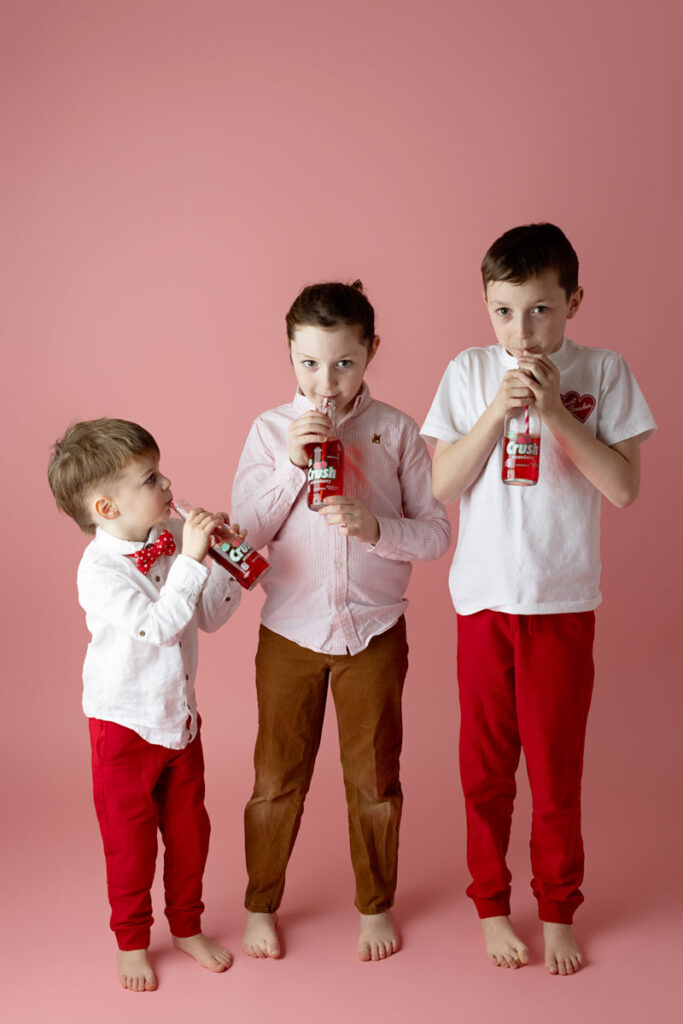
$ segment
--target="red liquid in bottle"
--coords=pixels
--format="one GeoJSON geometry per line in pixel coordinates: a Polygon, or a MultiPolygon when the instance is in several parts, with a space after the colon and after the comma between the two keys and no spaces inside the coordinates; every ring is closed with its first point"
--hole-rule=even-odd
{"type": "Polygon", "coordinates": [[[221,535],[214,538],[215,543],[208,548],[208,555],[230,573],[244,589],[250,590],[261,580],[270,569],[270,565],[261,554],[226,528],[221,531],[221,535]]]}
{"type": "Polygon", "coordinates": [[[521,486],[529,486],[537,484],[539,476],[540,446],[540,435],[535,435],[524,433],[516,433],[503,437],[503,452],[502,479],[504,483],[521,486]]]}
{"type": "MultiPolygon", "coordinates": [[[[231,526],[227,525],[219,528],[212,537],[212,542],[208,550],[209,557],[220,565],[245,589],[250,590],[261,581],[271,567],[263,556],[232,530],[231,526]]],[[[191,506],[187,502],[176,500],[172,502],[172,507],[182,519],[186,518],[191,506]]]]}
{"type": "Polygon", "coordinates": [[[321,508],[326,497],[342,495],[344,484],[344,466],[343,447],[339,438],[331,438],[324,442],[307,444],[305,448],[308,456],[308,488],[307,501],[309,509],[316,511],[321,508]]]}

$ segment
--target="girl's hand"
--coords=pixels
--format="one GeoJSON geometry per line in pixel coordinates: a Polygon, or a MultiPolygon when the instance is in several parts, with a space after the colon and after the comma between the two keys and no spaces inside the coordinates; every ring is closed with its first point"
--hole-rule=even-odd
{"type": "Polygon", "coordinates": [[[189,512],[183,526],[182,545],[182,553],[200,562],[206,557],[210,543],[212,534],[217,533],[226,520],[222,514],[213,514],[199,508],[189,512]]]}
{"type": "Polygon", "coordinates": [[[488,408],[501,423],[510,410],[533,403],[535,399],[528,373],[524,372],[520,369],[507,371],[502,381],[499,390],[488,408]]]}
{"type": "Polygon", "coordinates": [[[560,390],[560,373],[558,368],[551,359],[544,355],[528,353],[518,360],[520,369],[526,376],[529,387],[533,394],[533,400],[537,410],[542,417],[551,416],[564,409],[561,399],[560,390]]]}
{"type": "Polygon", "coordinates": [[[327,440],[331,433],[332,427],[330,419],[324,414],[316,410],[309,410],[293,421],[289,427],[289,457],[292,464],[305,469],[308,465],[308,457],[304,445],[312,443],[317,443],[327,440]]]}
{"type": "Polygon", "coordinates": [[[344,496],[325,497],[323,508],[318,510],[318,514],[326,517],[328,525],[338,525],[340,534],[352,537],[359,541],[374,544],[379,540],[380,532],[378,521],[356,498],[344,496]]]}

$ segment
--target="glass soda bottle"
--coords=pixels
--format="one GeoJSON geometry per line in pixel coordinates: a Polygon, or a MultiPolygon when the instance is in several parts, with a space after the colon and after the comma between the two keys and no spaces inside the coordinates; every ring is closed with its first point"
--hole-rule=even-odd
{"type": "Polygon", "coordinates": [[[344,455],[342,443],[334,434],[336,422],[336,407],[334,399],[323,399],[321,410],[332,421],[333,435],[323,442],[308,443],[305,447],[308,457],[308,485],[307,500],[308,508],[315,511],[321,508],[326,497],[342,495],[344,486],[344,455]]]}
{"type": "Polygon", "coordinates": [[[521,486],[532,486],[538,483],[539,472],[541,420],[532,405],[510,410],[506,415],[504,425],[502,468],[502,481],[506,484],[521,486]]]}
{"type": "MultiPolygon", "coordinates": [[[[209,557],[223,567],[245,590],[250,590],[264,578],[270,567],[266,559],[249,545],[229,524],[218,528],[212,536],[208,552],[209,557]]],[[[192,507],[188,502],[179,499],[172,502],[171,506],[184,521],[192,507]]]]}

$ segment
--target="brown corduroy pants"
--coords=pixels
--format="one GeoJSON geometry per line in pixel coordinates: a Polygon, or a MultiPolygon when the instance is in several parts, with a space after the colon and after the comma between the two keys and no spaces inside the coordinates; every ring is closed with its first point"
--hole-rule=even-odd
{"type": "Polygon", "coordinates": [[[392,628],[372,639],[366,649],[355,655],[326,655],[304,648],[261,625],[256,662],[259,725],[254,757],[255,781],[253,794],[245,809],[245,845],[249,880],[245,902],[248,911],[273,912],[279,906],[284,887],[286,867],[297,835],[319,745],[329,684],[335,706],[348,811],[351,857],[356,880],[356,908],[366,914],[380,913],[391,907],[396,887],[398,840],[402,803],[399,769],[402,736],[401,699],[408,662],[405,622],[403,616],[392,628]]]}

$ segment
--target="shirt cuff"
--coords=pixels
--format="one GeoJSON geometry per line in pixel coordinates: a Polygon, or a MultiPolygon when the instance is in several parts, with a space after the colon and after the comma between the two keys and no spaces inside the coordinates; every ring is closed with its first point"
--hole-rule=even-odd
{"type": "Polygon", "coordinates": [[[400,542],[401,536],[400,521],[386,517],[376,517],[379,526],[380,536],[376,544],[367,546],[368,551],[380,556],[391,556],[395,555],[400,542]]]}

